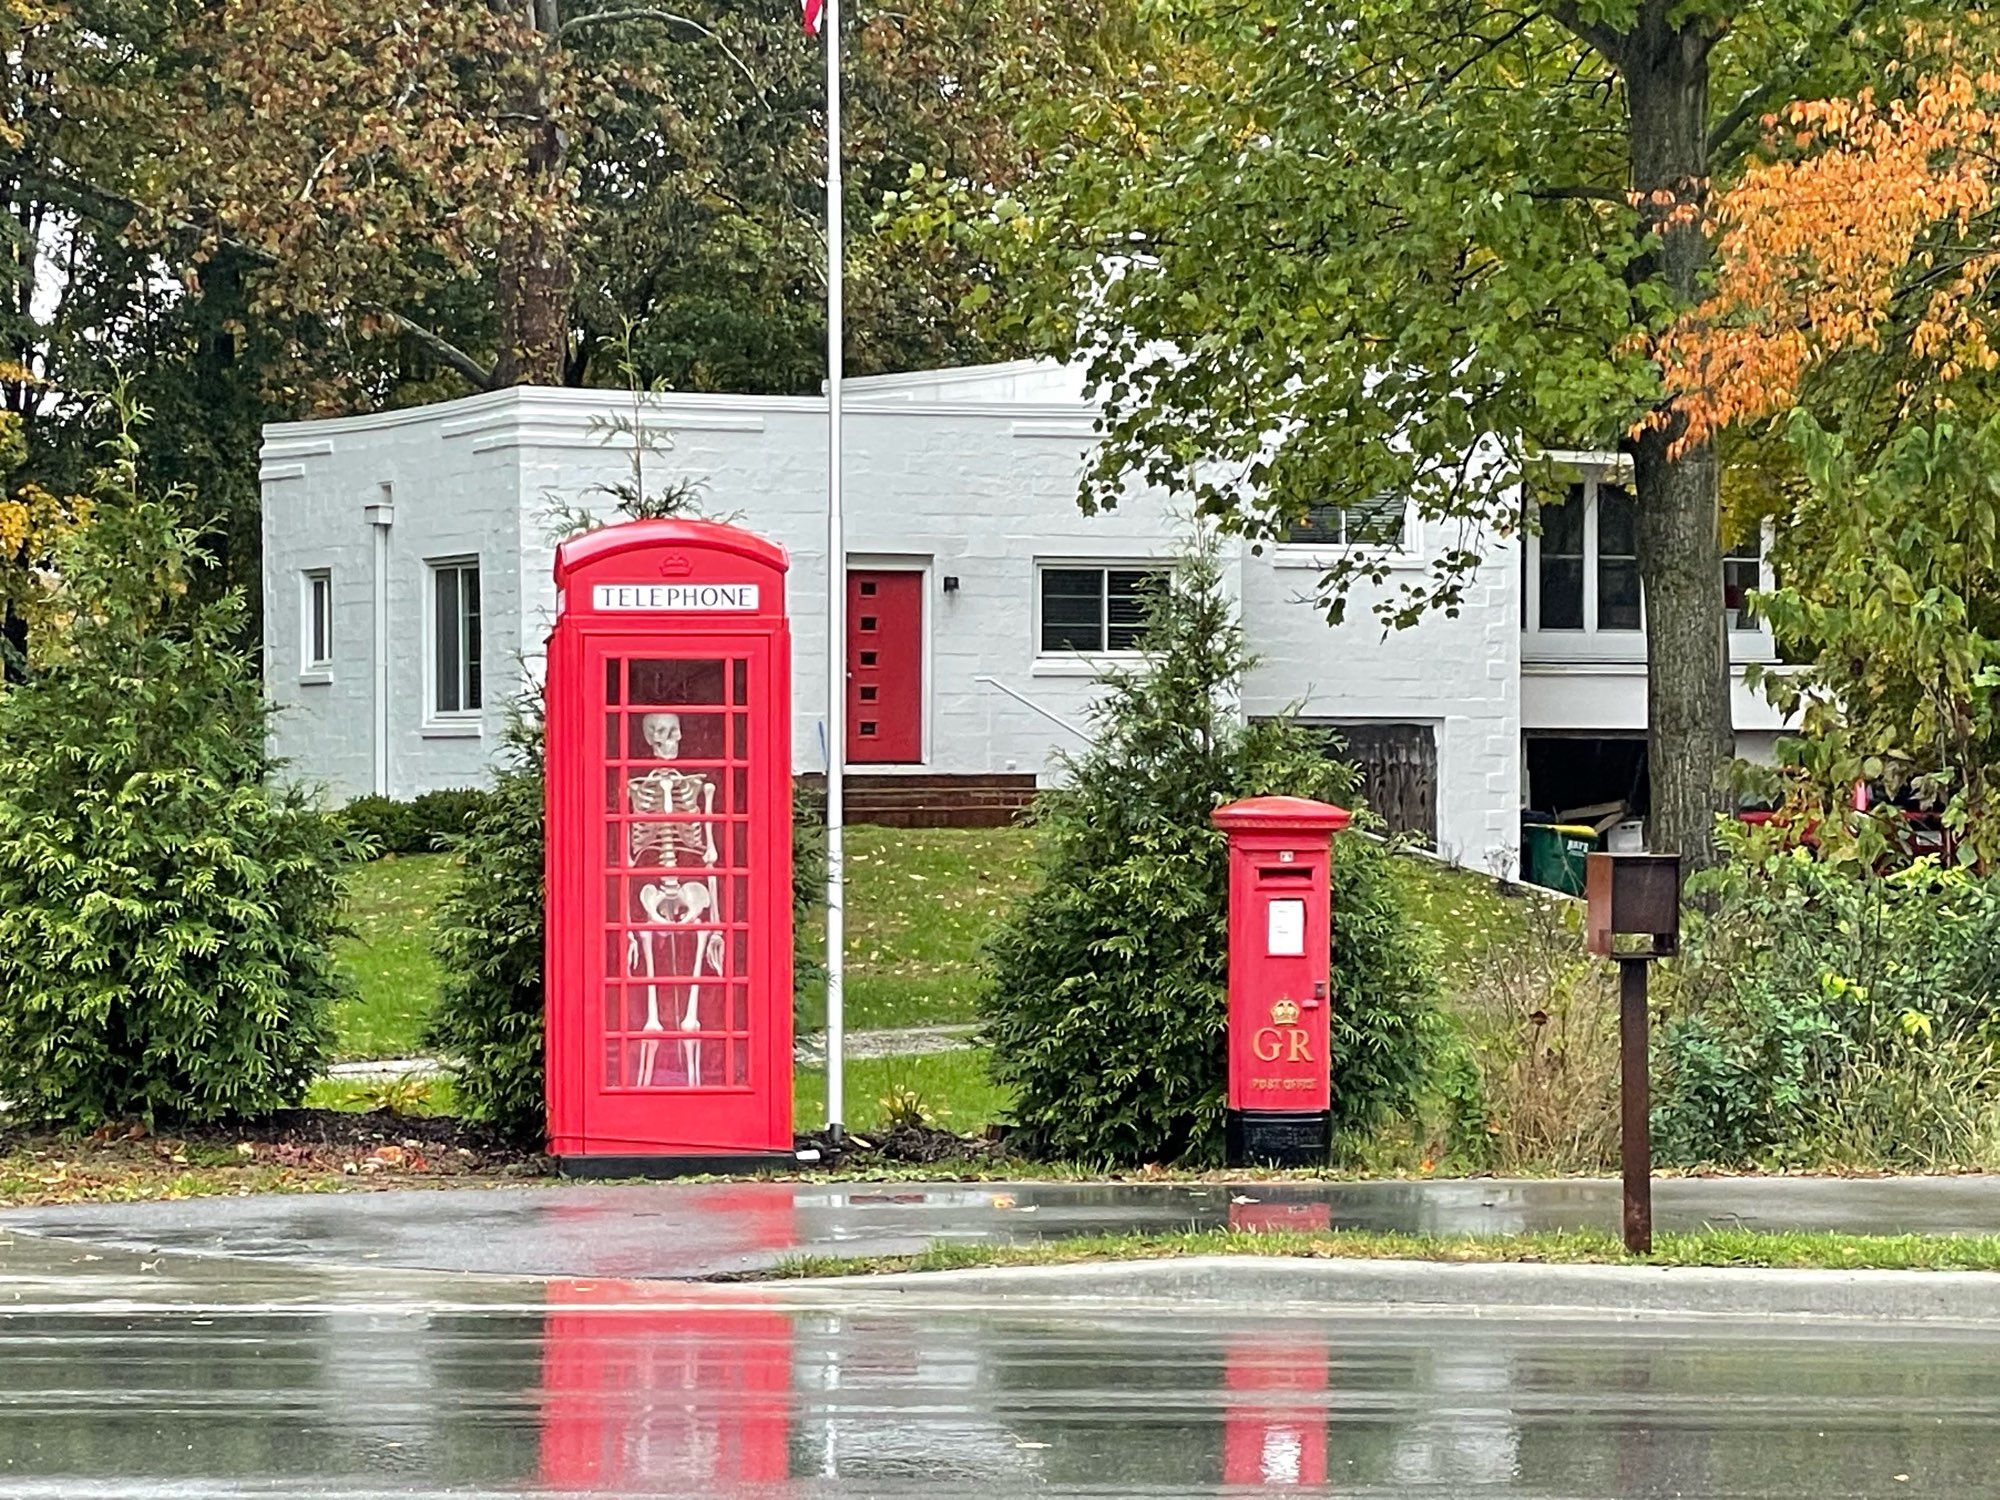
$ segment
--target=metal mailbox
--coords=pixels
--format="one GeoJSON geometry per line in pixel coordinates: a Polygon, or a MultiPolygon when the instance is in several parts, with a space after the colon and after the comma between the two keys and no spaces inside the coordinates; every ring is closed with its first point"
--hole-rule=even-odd
{"type": "Polygon", "coordinates": [[[1678,951],[1679,913],[1681,890],[1680,859],[1675,854],[1593,853],[1587,857],[1585,891],[1587,907],[1586,946],[1589,952],[1603,956],[1671,957],[1678,951]],[[1643,939],[1643,943],[1619,945],[1619,938],[1643,939]]]}
{"type": "Polygon", "coordinates": [[[1311,1164],[1324,1161],[1331,1144],[1330,1016],[1331,836],[1351,821],[1347,811],[1323,802],[1283,796],[1246,799],[1215,810],[1212,821],[1229,836],[1229,891],[1227,1152],[1231,1163],[1311,1164]]]}
{"type": "Polygon", "coordinates": [[[1624,1242],[1632,1254],[1648,1254],[1652,1247],[1649,1022],[1647,1004],[1647,970],[1652,961],[1678,953],[1681,864],[1677,854],[1591,853],[1586,863],[1586,948],[1591,953],[1617,959],[1620,970],[1620,1061],[1622,1216],[1624,1242]]]}
{"type": "Polygon", "coordinates": [[[556,553],[557,617],[548,647],[546,1028],[549,1149],[565,1170],[597,1174],[719,1169],[792,1158],[792,1016],[790,670],[784,586],[788,560],[782,548],[734,527],[704,521],[650,520],[618,524],[565,541],[556,553]]]}

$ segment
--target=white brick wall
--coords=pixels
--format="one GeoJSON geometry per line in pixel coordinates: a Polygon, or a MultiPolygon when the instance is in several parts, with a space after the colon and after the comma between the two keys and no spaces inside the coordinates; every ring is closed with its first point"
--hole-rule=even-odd
{"type": "MultiPolygon", "coordinates": [[[[619,393],[524,389],[372,417],[272,426],[263,447],[268,685],[280,707],[274,749],[338,799],[374,789],[373,535],[365,509],[390,495],[388,791],[397,797],[481,778],[498,749],[503,702],[523,667],[536,672],[553,604],[548,513],[553,499],[611,507],[593,488],[630,478],[629,447],[609,441],[604,423],[630,407],[619,393]],[[472,553],[483,563],[485,713],[469,735],[426,724],[427,558],[472,553]],[[300,682],[300,571],[331,568],[336,606],[333,668],[327,683],[300,682]]],[[[1080,465],[1089,444],[1089,409],[1029,368],[1004,366],[995,378],[862,384],[847,423],[849,560],[862,565],[904,562],[927,569],[927,771],[1048,771],[1053,753],[1074,747],[1095,691],[1087,664],[1038,658],[1034,633],[1036,559],[1126,561],[1168,556],[1178,531],[1162,496],[1137,493],[1111,515],[1084,516],[1075,504],[1080,465]]],[[[1247,712],[1274,712],[1296,701],[1310,716],[1429,724],[1439,749],[1439,842],[1465,863],[1511,865],[1516,847],[1523,714],[1518,551],[1497,539],[1460,612],[1385,637],[1364,589],[1337,630],[1307,601],[1318,573],[1307,556],[1239,553],[1232,566],[1251,646],[1263,659],[1244,686],[1247,712]]],[[[788,547],[796,666],[794,739],[799,770],[821,769],[824,690],[824,401],[697,395],[653,399],[648,427],[671,437],[671,453],[648,455],[653,487],[669,475],[699,482],[705,514],[742,523],[788,547]]]]}

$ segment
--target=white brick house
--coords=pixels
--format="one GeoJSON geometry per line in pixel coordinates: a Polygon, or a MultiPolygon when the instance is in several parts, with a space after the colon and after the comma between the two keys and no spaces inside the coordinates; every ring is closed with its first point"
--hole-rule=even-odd
{"type": "MultiPolygon", "coordinates": [[[[481,780],[497,752],[504,699],[538,658],[553,602],[549,513],[555,501],[610,508],[600,487],[630,480],[631,442],[607,426],[631,408],[622,393],[523,388],[386,414],[270,426],[262,449],[267,677],[277,752],[335,799],[376,791],[398,796],[481,780]]],[[[850,761],[874,774],[1048,774],[1052,752],[1080,745],[1097,666],[1128,644],[1132,588],[1174,549],[1180,529],[1164,496],[1136,491],[1113,514],[1083,516],[1075,497],[1093,420],[1070,371],[1026,363],[850,382],[847,475],[851,631],[867,619],[878,633],[848,650],[883,682],[879,719],[853,714],[850,761]]],[[[1468,864],[1513,867],[1524,806],[1558,809],[1611,800],[1643,780],[1644,648],[1612,456],[1574,455],[1575,499],[1537,539],[1486,538],[1486,560],[1459,614],[1385,636],[1362,593],[1337,629],[1309,602],[1324,551],[1364,528],[1408,568],[1424,565],[1427,541],[1411,516],[1325,513],[1315,542],[1232,550],[1229,566],[1258,665],[1245,685],[1244,710],[1255,715],[1288,707],[1344,727],[1365,757],[1395,764],[1406,821],[1433,831],[1442,851],[1468,864]]],[[[807,398],[670,394],[647,399],[645,427],[672,446],[648,465],[700,485],[704,513],[737,521],[782,543],[792,554],[797,769],[823,769],[825,401],[807,398]]],[[[1740,684],[1735,702],[1741,749],[1762,754],[1780,725],[1740,684]]],[[[1737,660],[1769,659],[1769,639],[1752,627],[1730,635],[1737,660]]]]}

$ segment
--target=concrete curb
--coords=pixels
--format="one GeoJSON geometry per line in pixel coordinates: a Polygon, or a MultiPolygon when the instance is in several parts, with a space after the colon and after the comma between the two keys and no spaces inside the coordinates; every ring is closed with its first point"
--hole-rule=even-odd
{"type": "Polygon", "coordinates": [[[783,1294],[794,1291],[813,1301],[930,1300],[1076,1308],[1082,1304],[1171,1308],[1193,1301],[1346,1313],[1431,1313],[1464,1316],[1775,1319],[1834,1319],[1976,1326],[2000,1325],[2000,1272],[1846,1271],[1317,1259],[1225,1256],[821,1278],[763,1284],[783,1294]]]}
{"type": "Polygon", "coordinates": [[[329,1079],[341,1081],[364,1081],[436,1078],[444,1076],[451,1070],[438,1059],[427,1057],[338,1062],[329,1065],[324,1076],[329,1079]]]}

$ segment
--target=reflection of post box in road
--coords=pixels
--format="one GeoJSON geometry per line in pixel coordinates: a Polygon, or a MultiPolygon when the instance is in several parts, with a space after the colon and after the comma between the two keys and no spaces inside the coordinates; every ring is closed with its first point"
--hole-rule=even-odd
{"type": "Polygon", "coordinates": [[[1212,818],[1229,839],[1228,1074],[1227,1149],[1230,1163],[1318,1164],[1330,1149],[1330,836],[1350,823],[1349,812],[1322,802],[1280,796],[1246,799],[1217,809],[1212,818]]]}

